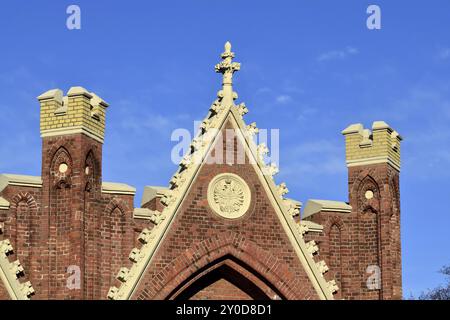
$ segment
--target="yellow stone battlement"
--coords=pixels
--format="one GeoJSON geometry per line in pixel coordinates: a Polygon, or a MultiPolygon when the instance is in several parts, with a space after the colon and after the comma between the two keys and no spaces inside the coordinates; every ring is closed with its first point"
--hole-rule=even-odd
{"type": "Polygon", "coordinates": [[[63,96],[63,91],[59,89],[49,90],[38,97],[41,106],[40,111],[40,127],[41,137],[45,137],[63,135],[78,133],[83,133],[103,143],[104,137],[106,109],[109,105],[94,93],[88,91],[82,87],[73,87],[68,91],[67,96],[63,96]]]}
{"type": "Polygon", "coordinates": [[[348,167],[362,165],[381,163],[389,163],[395,168],[400,171],[400,144],[403,138],[384,121],[375,121],[372,126],[372,131],[365,129],[362,124],[352,124],[341,132],[345,136],[346,144],[346,161],[348,167]]]}

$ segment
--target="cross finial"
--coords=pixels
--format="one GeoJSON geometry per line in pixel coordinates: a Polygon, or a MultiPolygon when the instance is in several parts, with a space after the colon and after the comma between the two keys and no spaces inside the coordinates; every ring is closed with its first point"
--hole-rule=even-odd
{"type": "Polygon", "coordinates": [[[221,55],[222,61],[215,66],[215,71],[223,74],[223,80],[222,84],[223,88],[222,87],[223,100],[233,103],[232,77],[234,72],[240,70],[240,63],[234,62],[231,60],[234,58],[234,54],[231,50],[231,44],[228,40],[224,45],[225,51],[221,55]]]}
{"type": "Polygon", "coordinates": [[[227,41],[224,46],[225,48],[225,53],[231,53],[231,43],[228,41],[227,41]]]}

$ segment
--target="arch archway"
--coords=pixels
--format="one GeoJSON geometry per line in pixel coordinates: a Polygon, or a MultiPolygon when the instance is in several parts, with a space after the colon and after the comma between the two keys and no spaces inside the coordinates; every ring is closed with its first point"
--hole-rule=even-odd
{"type": "Polygon", "coordinates": [[[213,270],[212,266],[218,266],[221,261],[228,263],[235,262],[234,266],[239,265],[242,270],[238,271],[243,275],[252,274],[252,279],[259,279],[263,284],[257,284],[266,294],[270,299],[303,300],[318,299],[317,294],[306,273],[302,274],[296,273],[296,270],[290,269],[285,261],[279,258],[270,251],[261,247],[241,234],[228,231],[213,236],[187,249],[162,268],[158,267],[160,256],[155,259],[152,266],[147,269],[147,276],[141,281],[132,294],[131,299],[146,300],[159,300],[172,299],[182,291],[180,285],[185,285],[193,280],[199,278],[213,270]]]}
{"type": "Polygon", "coordinates": [[[193,274],[173,290],[165,299],[184,300],[258,300],[285,299],[283,295],[261,275],[249,266],[232,255],[226,255],[219,259],[210,263],[193,274]]]}

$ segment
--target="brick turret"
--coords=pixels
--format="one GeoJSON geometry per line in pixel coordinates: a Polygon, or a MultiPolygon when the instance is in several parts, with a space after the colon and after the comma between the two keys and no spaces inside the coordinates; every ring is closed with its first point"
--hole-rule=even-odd
{"type": "Polygon", "coordinates": [[[366,129],[360,124],[352,124],[342,132],[345,137],[346,147],[346,160],[348,171],[349,203],[321,200],[311,200],[307,204],[302,218],[323,225],[323,231],[314,238],[320,243],[321,253],[333,272],[341,289],[337,298],[350,299],[402,299],[401,282],[400,216],[399,190],[400,148],[401,136],[383,121],[373,122],[372,131],[366,129]]]}
{"type": "Polygon", "coordinates": [[[88,239],[95,232],[94,213],[98,209],[95,200],[101,198],[101,170],[102,148],[105,126],[105,111],[108,104],[95,95],[80,87],[72,87],[65,97],[60,89],[50,90],[38,97],[41,105],[40,120],[41,136],[43,140],[42,165],[43,194],[42,203],[42,214],[48,218],[49,224],[43,239],[48,239],[48,246],[44,246],[43,258],[48,259],[47,268],[48,281],[46,291],[50,297],[62,299],[81,299],[88,289],[83,287],[89,285],[89,281],[84,277],[93,272],[88,272],[87,254],[94,249],[88,239]],[[73,275],[73,280],[68,279],[73,275]]]}
{"type": "Polygon", "coordinates": [[[361,285],[361,299],[401,299],[402,295],[401,282],[400,212],[399,178],[400,168],[400,144],[403,138],[386,123],[382,121],[373,122],[372,133],[360,124],[351,125],[342,132],[346,141],[346,160],[348,168],[349,194],[349,202],[353,209],[351,219],[355,226],[351,231],[353,233],[352,240],[354,251],[359,249],[358,260],[353,262],[360,267],[358,273],[362,274],[361,285]]]}

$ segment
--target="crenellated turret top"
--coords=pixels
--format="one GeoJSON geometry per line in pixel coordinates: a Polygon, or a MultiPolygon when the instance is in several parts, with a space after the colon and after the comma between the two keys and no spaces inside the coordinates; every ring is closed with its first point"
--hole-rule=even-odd
{"type": "Polygon", "coordinates": [[[58,89],[49,90],[38,97],[41,106],[40,113],[40,123],[41,137],[57,136],[77,133],[81,132],[89,136],[102,143],[104,138],[106,110],[108,104],[102,99],[94,93],[89,91],[82,87],[72,87],[64,97],[62,90],[58,89]]]}

